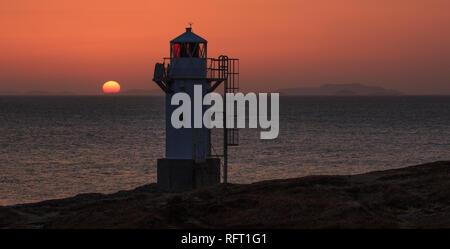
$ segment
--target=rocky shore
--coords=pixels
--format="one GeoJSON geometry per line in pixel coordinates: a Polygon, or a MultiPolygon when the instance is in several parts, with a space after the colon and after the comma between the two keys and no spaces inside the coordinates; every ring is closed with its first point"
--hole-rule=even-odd
{"type": "Polygon", "coordinates": [[[364,174],[343,176],[309,176],[300,178],[266,181],[249,184],[224,184],[184,193],[160,193],[154,183],[128,191],[122,191],[112,194],[83,194],[70,198],[46,201],[30,204],[0,207],[0,228],[450,228],[450,161],[437,162],[391,170],[372,172],[364,174]]]}

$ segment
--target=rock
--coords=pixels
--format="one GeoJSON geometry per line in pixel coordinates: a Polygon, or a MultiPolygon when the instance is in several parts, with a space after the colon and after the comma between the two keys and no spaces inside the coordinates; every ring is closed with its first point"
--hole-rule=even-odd
{"type": "Polygon", "coordinates": [[[59,200],[53,200],[36,203],[4,207],[0,207],[0,228],[412,228],[450,228],[450,160],[397,169],[346,176],[309,176],[300,178],[266,181],[249,184],[223,184],[183,193],[159,193],[154,183],[131,190],[108,195],[100,194],[86,194],[59,200]]]}

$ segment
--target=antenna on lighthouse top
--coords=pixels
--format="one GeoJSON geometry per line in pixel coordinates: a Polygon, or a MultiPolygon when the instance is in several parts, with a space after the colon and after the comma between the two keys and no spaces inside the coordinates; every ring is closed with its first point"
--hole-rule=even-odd
{"type": "Polygon", "coordinates": [[[186,28],[187,33],[188,32],[191,32],[192,30],[192,24],[194,23],[190,22],[187,24],[189,24],[189,28],[186,28]]]}

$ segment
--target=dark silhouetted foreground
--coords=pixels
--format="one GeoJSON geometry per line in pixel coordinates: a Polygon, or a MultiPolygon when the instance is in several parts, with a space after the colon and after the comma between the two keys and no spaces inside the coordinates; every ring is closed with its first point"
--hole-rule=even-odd
{"type": "Polygon", "coordinates": [[[267,181],[244,185],[233,184],[216,186],[180,194],[159,193],[154,183],[131,190],[108,195],[98,194],[83,194],[70,198],[16,206],[0,207],[0,228],[429,228],[450,228],[450,161],[446,161],[350,176],[311,176],[293,179],[267,181]]]}

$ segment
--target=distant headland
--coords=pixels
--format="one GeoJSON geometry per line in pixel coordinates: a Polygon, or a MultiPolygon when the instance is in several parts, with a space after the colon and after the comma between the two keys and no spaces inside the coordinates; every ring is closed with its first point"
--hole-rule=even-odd
{"type": "Polygon", "coordinates": [[[159,89],[146,90],[142,89],[131,89],[122,92],[118,94],[121,95],[132,95],[137,96],[135,95],[150,96],[164,96],[163,92],[159,89]]]}
{"type": "MultiPolygon", "coordinates": [[[[98,96],[105,95],[112,95],[112,94],[108,93],[88,93],[84,92],[80,93],[79,92],[63,91],[25,91],[21,92],[5,91],[0,91],[0,96],[77,96],[86,95],[91,96],[89,95],[95,96],[100,95],[98,96]]],[[[132,89],[128,90],[124,90],[113,94],[114,95],[125,96],[163,96],[160,89],[153,89],[149,90],[145,89],[132,89]]]]}

